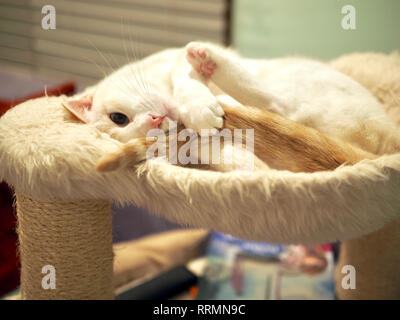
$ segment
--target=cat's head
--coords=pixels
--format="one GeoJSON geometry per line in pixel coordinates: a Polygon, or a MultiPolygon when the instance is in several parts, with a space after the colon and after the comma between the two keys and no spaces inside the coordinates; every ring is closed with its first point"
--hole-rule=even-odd
{"type": "Polygon", "coordinates": [[[62,105],[81,121],[85,123],[93,124],[100,130],[107,133],[112,137],[122,142],[126,142],[134,138],[144,137],[149,130],[159,128],[163,129],[167,125],[165,121],[172,107],[171,102],[163,98],[155,92],[143,92],[132,90],[127,90],[128,88],[115,84],[110,81],[104,81],[98,85],[94,91],[78,98],[68,98],[62,105]]]}

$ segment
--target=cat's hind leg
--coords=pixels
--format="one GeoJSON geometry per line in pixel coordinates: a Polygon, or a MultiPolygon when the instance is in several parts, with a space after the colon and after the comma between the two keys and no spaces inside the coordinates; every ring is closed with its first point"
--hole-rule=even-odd
{"type": "Polygon", "coordinates": [[[186,57],[188,61],[197,72],[202,75],[205,79],[213,81],[219,88],[242,104],[249,105],[259,108],[263,108],[282,115],[286,105],[285,101],[270,92],[263,86],[262,81],[258,79],[241,64],[240,58],[228,50],[211,44],[199,42],[190,42],[186,47],[186,57]]]}
{"type": "Polygon", "coordinates": [[[154,139],[142,138],[136,138],[125,144],[119,147],[118,149],[103,156],[98,160],[95,166],[96,171],[103,172],[107,172],[117,170],[128,167],[128,166],[135,165],[145,160],[147,155],[147,150],[154,141],[154,139]]]}

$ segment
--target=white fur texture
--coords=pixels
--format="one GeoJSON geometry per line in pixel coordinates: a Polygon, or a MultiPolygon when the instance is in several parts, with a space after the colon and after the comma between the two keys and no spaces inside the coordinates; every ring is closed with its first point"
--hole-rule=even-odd
{"type": "Polygon", "coordinates": [[[234,172],[228,173],[210,172],[177,167],[160,161],[148,161],[137,169],[101,174],[94,170],[95,162],[107,152],[115,149],[119,143],[97,129],[74,120],[60,104],[65,97],[35,99],[21,104],[8,112],[0,119],[0,180],[4,179],[17,190],[43,201],[54,199],[70,200],[83,199],[108,199],[123,203],[132,202],[170,220],[184,224],[207,228],[211,226],[216,230],[233,234],[239,237],[285,243],[290,242],[317,243],[354,238],[381,228],[385,224],[400,216],[399,188],[400,184],[400,154],[383,156],[376,160],[366,160],[352,167],[341,167],[334,171],[306,174],[272,170],[264,172],[234,172]]]}

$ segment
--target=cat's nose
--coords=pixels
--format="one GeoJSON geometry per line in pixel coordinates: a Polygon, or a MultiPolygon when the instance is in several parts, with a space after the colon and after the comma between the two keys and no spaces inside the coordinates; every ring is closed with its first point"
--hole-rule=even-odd
{"type": "Polygon", "coordinates": [[[151,124],[152,126],[156,128],[159,128],[161,125],[165,117],[166,116],[158,116],[150,115],[151,119],[150,118],[151,124]]]}

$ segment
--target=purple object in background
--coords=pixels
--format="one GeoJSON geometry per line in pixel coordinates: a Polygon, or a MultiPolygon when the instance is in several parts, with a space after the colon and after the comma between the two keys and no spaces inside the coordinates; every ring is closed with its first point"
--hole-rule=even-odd
{"type": "Polygon", "coordinates": [[[145,210],[132,205],[124,208],[113,207],[113,243],[139,238],[148,235],[169,230],[181,228],[182,227],[166,220],[162,218],[151,215],[145,210]]]}

